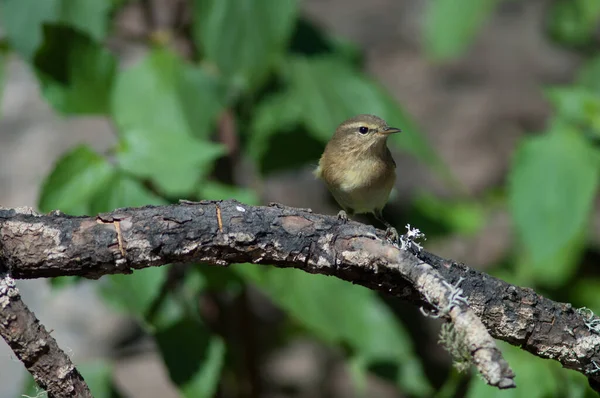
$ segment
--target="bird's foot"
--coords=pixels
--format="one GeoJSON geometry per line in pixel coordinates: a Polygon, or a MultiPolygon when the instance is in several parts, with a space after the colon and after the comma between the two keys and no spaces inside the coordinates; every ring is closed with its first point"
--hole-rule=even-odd
{"type": "Polygon", "coordinates": [[[344,223],[346,223],[348,220],[349,219],[347,214],[344,210],[340,210],[337,215],[337,218],[344,223]]]}
{"type": "Polygon", "coordinates": [[[397,231],[394,227],[389,227],[386,229],[385,238],[391,243],[398,243],[400,239],[400,237],[397,231]]]}

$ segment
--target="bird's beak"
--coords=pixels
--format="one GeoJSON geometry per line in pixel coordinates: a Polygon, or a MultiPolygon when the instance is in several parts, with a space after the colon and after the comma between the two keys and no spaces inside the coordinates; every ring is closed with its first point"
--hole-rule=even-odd
{"type": "Polygon", "coordinates": [[[395,133],[401,132],[402,130],[398,128],[390,127],[386,127],[386,128],[378,132],[381,134],[385,135],[389,135],[395,133]]]}

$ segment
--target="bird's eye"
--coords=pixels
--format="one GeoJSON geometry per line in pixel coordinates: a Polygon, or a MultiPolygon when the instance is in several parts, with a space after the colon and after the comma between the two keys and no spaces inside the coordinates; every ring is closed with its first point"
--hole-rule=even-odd
{"type": "Polygon", "coordinates": [[[363,126],[359,128],[359,132],[362,134],[364,134],[368,133],[369,129],[367,127],[363,126]]]}

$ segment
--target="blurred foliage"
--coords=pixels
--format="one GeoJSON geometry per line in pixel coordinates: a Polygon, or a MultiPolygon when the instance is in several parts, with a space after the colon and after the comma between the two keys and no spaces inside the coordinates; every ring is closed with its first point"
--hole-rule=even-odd
{"type": "Polygon", "coordinates": [[[491,14],[499,0],[431,0],[427,5],[423,36],[425,41],[425,49],[433,60],[445,60],[456,56],[466,50],[480,28],[491,14]]]}
{"type": "MultiPolygon", "coordinates": [[[[0,82],[4,81],[4,62],[11,52],[27,62],[37,77],[43,95],[56,112],[66,116],[96,115],[108,118],[116,130],[117,145],[105,154],[82,145],[61,157],[43,185],[39,201],[41,211],[58,209],[73,215],[94,214],[119,208],[174,203],[180,198],[193,200],[235,198],[247,204],[261,204],[262,192],[254,186],[240,186],[228,168],[240,158],[252,163],[256,183],[269,174],[314,164],[338,122],[359,113],[375,113],[405,131],[391,140],[395,148],[424,162],[447,183],[454,180],[413,121],[386,90],[361,70],[361,53],[354,44],[325,32],[300,15],[297,0],[188,0],[189,19],[165,34],[147,21],[147,50],[133,65],[119,66],[119,59],[107,43],[117,33],[114,20],[125,7],[148,7],[149,2],[106,0],[3,0],[0,4],[0,21],[4,35],[0,40],[0,82]],[[192,49],[188,57],[175,50],[172,37],[184,38],[192,49]],[[222,135],[232,127],[237,147],[232,149],[222,135]]],[[[224,332],[226,322],[205,309],[216,307],[221,317],[237,318],[240,311],[250,311],[254,324],[259,322],[263,311],[246,301],[249,292],[259,292],[286,315],[282,327],[270,327],[256,363],[263,363],[270,351],[307,335],[342,355],[358,391],[364,391],[367,375],[374,374],[396,385],[405,397],[457,396],[462,381],[450,372],[445,385],[438,385],[417,353],[417,339],[390,304],[372,291],[336,279],[295,271],[245,264],[224,269],[208,267],[157,267],[103,278],[97,285],[102,298],[117,310],[134,317],[146,333],[153,337],[173,383],[184,397],[241,396],[251,379],[243,365],[244,344],[259,344],[224,332]]],[[[513,218],[518,240],[508,264],[495,272],[514,282],[561,292],[562,299],[600,311],[600,277],[578,278],[583,256],[591,250],[589,228],[598,184],[600,129],[600,54],[592,49],[600,15],[600,3],[583,0],[555,0],[548,15],[547,34],[559,44],[580,50],[589,58],[572,85],[548,88],[546,92],[555,112],[545,131],[522,139],[517,146],[505,190],[479,198],[442,200],[425,191],[416,195],[409,217],[431,237],[452,234],[475,235],[485,226],[492,209],[507,208],[513,218]]],[[[502,0],[432,0],[427,3],[423,34],[425,51],[436,63],[458,57],[466,51],[502,0]]],[[[506,345],[503,352],[517,373],[518,390],[500,392],[471,377],[466,396],[583,397],[590,393],[583,376],[506,345]]],[[[96,397],[116,397],[110,361],[79,365],[96,397]]],[[[68,286],[69,278],[60,278],[55,288],[68,286]]],[[[35,395],[30,380],[24,393],[35,395]]]]}

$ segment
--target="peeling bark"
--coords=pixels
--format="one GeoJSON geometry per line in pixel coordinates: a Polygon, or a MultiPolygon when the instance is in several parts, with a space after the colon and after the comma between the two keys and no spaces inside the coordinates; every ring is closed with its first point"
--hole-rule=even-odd
{"type": "Polygon", "coordinates": [[[401,250],[385,241],[381,232],[372,227],[354,222],[341,223],[337,218],[313,214],[308,210],[281,206],[255,207],[231,201],[186,203],[178,205],[122,209],[92,217],[74,217],[54,212],[48,215],[23,214],[11,209],[0,209],[0,262],[5,262],[13,278],[33,278],[75,275],[95,279],[107,274],[130,273],[137,269],[169,263],[199,262],[223,266],[233,263],[253,263],[298,268],[307,272],[330,275],[431,308],[416,283],[418,279],[407,277],[406,271],[426,262],[447,282],[454,285],[463,277],[461,287],[470,307],[483,323],[492,336],[518,346],[540,357],[557,360],[565,367],[584,373],[594,388],[600,379],[596,364],[600,364],[600,336],[586,326],[587,319],[566,303],[558,303],[540,296],[530,289],[515,286],[461,264],[438,257],[425,251],[412,253],[401,250]]]}

